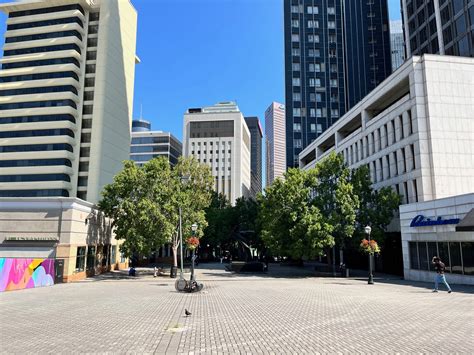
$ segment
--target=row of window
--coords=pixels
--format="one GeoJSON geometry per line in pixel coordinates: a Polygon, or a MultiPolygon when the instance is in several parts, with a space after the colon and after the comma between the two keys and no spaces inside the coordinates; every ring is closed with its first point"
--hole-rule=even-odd
{"type": "MultiPolygon", "coordinates": [[[[117,261],[116,258],[118,246],[112,245],[105,245],[101,246],[87,246],[87,254],[86,251],[86,246],[77,247],[76,262],[75,268],[75,272],[82,272],[86,270],[94,270],[95,267],[105,267],[108,265],[115,265],[117,261]]],[[[121,255],[120,262],[123,263],[127,260],[122,253],[121,255]]]]}
{"type": "MultiPolygon", "coordinates": [[[[320,49],[308,48],[307,53],[308,57],[313,58],[320,58],[321,56],[321,51],[320,49]]],[[[335,48],[330,48],[328,51],[329,58],[336,58],[337,56],[337,49],[335,48]]],[[[292,56],[294,56],[298,57],[302,54],[300,48],[292,48],[291,51],[292,56]]]]}
{"type": "Polygon", "coordinates": [[[29,137],[50,136],[59,136],[66,135],[74,138],[75,136],[73,131],[69,129],[44,129],[42,130],[32,130],[16,131],[12,131],[0,132],[0,138],[18,138],[29,137]]]}
{"type": "MultiPolygon", "coordinates": [[[[371,162],[369,166],[371,174],[372,183],[380,182],[416,169],[416,163],[414,145],[412,144],[402,148],[398,151],[394,151],[386,155],[371,162]]],[[[357,153],[352,151],[352,146],[350,151],[345,150],[344,154],[347,158],[348,164],[354,163],[353,158],[357,153]]]]}
{"type": "Polygon", "coordinates": [[[21,152],[42,151],[54,151],[65,150],[73,153],[73,149],[71,145],[64,143],[59,143],[57,144],[38,144],[22,145],[4,146],[0,146],[0,153],[12,153],[21,152]]]}
{"type": "Polygon", "coordinates": [[[52,100],[46,101],[28,102],[14,103],[4,104],[0,105],[0,110],[22,109],[29,108],[53,107],[69,106],[77,109],[77,105],[74,101],[67,99],[63,100],[52,100]]]}
{"type": "Polygon", "coordinates": [[[143,153],[162,152],[166,152],[170,149],[168,145],[155,145],[151,146],[149,145],[145,145],[143,146],[132,146],[130,151],[132,152],[130,153],[143,153]]]}
{"type": "Polygon", "coordinates": [[[76,123],[74,116],[67,114],[59,114],[57,115],[42,115],[28,116],[6,117],[0,117],[0,124],[28,123],[42,122],[59,121],[66,121],[66,120],[71,122],[76,123]]]}
{"type": "Polygon", "coordinates": [[[28,54],[41,53],[54,51],[71,50],[75,50],[80,54],[81,54],[81,50],[78,45],[74,44],[63,44],[59,45],[56,45],[37,47],[8,50],[4,50],[4,56],[10,56],[28,54]]]}
{"type": "Polygon", "coordinates": [[[5,43],[13,43],[18,42],[38,40],[54,38],[60,38],[64,37],[75,36],[82,41],[82,35],[76,30],[71,30],[67,31],[62,31],[45,33],[28,35],[19,36],[11,37],[6,37],[5,43]]]}
{"type": "MultiPolygon", "coordinates": [[[[306,8],[307,14],[311,14],[315,15],[319,14],[319,7],[317,6],[307,6],[306,8]]],[[[294,13],[303,13],[304,10],[303,5],[292,5],[291,8],[291,12],[294,13]]],[[[336,13],[335,7],[327,7],[326,10],[328,15],[335,15],[336,13]]]]}
{"type": "MultiPolygon", "coordinates": [[[[320,28],[320,25],[318,20],[307,20],[307,28],[310,29],[316,29],[320,28]]],[[[333,20],[329,20],[327,23],[327,28],[330,29],[336,29],[336,21],[333,20]]],[[[299,28],[300,26],[300,21],[296,19],[292,19],[294,20],[291,20],[291,26],[294,28],[299,28]]]]}
{"type": "MultiPolygon", "coordinates": [[[[141,144],[154,144],[165,143],[169,143],[169,137],[134,137],[136,138],[132,138],[131,143],[132,145],[141,144]]],[[[139,126],[136,124],[134,124],[134,128],[135,127],[139,126]]]]}
{"type": "Polygon", "coordinates": [[[79,81],[79,77],[75,72],[69,71],[59,72],[45,73],[33,74],[19,75],[0,77],[0,83],[6,82],[28,81],[33,80],[53,79],[62,78],[67,78],[71,77],[78,81],[79,81]]]}
{"type": "Polygon", "coordinates": [[[68,17],[70,18],[65,18],[45,20],[25,23],[14,24],[10,24],[7,26],[7,30],[14,30],[30,28],[49,26],[57,25],[62,24],[76,23],[83,27],[83,22],[77,17],[68,17]]]}
{"type": "MultiPolygon", "coordinates": [[[[214,150],[216,151],[210,150],[211,151],[204,150],[203,149],[202,154],[209,154],[211,155],[215,153],[215,154],[219,154],[219,150],[214,150]]],[[[201,151],[199,150],[197,150],[197,154],[200,155],[201,153],[201,151]]],[[[195,154],[195,150],[192,150],[191,154],[195,154]]],[[[228,153],[229,154],[231,154],[231,150],[229,148],[228,153]]],[[[225,150],[222,150],[221,153],[224,154],[225,154],[225,150]]]]}
{"type": "Polygon", "coordinates": [[[0,190],[0,197],[69,197],[69,193],[67,190],[57,189],[42,189],[40,190],[0,190]]]}
{"type": "MultiPolygon", "coordinates": [[[[308,83],[309,87],[315,87],[319,88],[323,87],[321,83],[321,79],[319,78],[308,78],[308,83]]],[[[330,79],[329,82],[331,88],[337,88],[338,86],[338,80],[336,79],[330,79]]],[[[301,79],[299,78],[292,78],[292,85],[295,86],[301,86],[301,79]]]]}
{"type": "Polygon", "coordinates": [[[68,159],[64,159],[61,158],[57,159],[33,159],[11,160],[0,160],[0,168],[17,167],[45,166],[65,166],[72,167],[72,162],[68,159]]]}
{"type": "Polygon", "coordinates": [[[156,153],[158,154],[153,154],[135,155],[131,156],[132,161],[143,162],[141,161],[146,162],[153,159],[153,158],[163,156],[168,156],[168,154],[160,154],[156,153]]]}
{"type": "Polygon", "coordinates": [[[0,183],[6,183],[11,182],[9,183],[22,182],[28,182],[51,181],[63,181],[70,182],[70,176],[66,174],[30,174],[28,175],[0,175],[0,183]]]}
{"type": "Polygon", "coordinates": [[[400,115],[370,133],[344,150],[343,153],[349,165],[351,165],[374,154],[391,145],[409,136],[413,133],[413,122],[411,110],[408,110],[406,116],[400,115]]]}
{"type": "Polygon", "coordinates": [[[6,63],[2,64],[2,69],[11,69],[29,67],[33,67],[50,65],[65,64],[75,64],[80,69],[80,64],[78,60],[74,58],[55,58],[53,59],[36,60],[30,61],[18,62],[10,63],[6,63]]]}
{"type": "Polygon", "coordinates": [[[80,5],[76,4],[71,4],[73,5],[68,5],[58,6],[43,8],[26,10],[11,12],[9,14],[9,18],[20,17],[25,16],[29,16],[41,14],[45,14],[49,13],[65,11],[74,10],[78,10],[84,15],[86,14],[85,13],[83,9],[80,5]]]}
{"type": "Polygon", "coordinates": [[[0,96],[26,95],[29,94],[47,93],[66,92],[72,92],[78,96],[78,91],[74,86],[70,85],[65,85],[63,86],[38,87],[31,88],[15,89],[4,90],[0,90],[0,96]]]}
{"type": "MultiPolygon", "coordinates": [[[[307,40],[308,39],[306,43],[311,43],[316,44],[320,43],[320,36],[317,34],[310,34],[307,36],[307,40]]],[[[337,43],[337,38],[336,34],[328,34],[328,42],[329,44],[333,43],[337,43]]],[[[300,35],[298,34],[292,34],[291,37],[292,42],[296,43],[300,42],[300,35]]]]}
{"type": "Polygon", "coordinates": [[[410,268],[416,270],[432,271],[435,272],[434,265],[430,262],[434,256],[438,256],[445,265],[446,267],[446,272],[455,274],[474,275],[474,242],[431,242],[422,241],[418,242],[409,242],[409,248],[410,268]]]}
{"type": "MultiPolygon", "coordinates": [[[[322,124],[311,123],[310,126],[310,133],[316,133],[318,134],[322,133],[322,124]]],[[[296,122],[294,123],[293,124],[293,129],[294,133],[301,133],[301,129],[302,129],[301,123],[296,122]]],[[[295,148],[297,148],[301,147],[301,143],[299,147],[296,147],[296,142],[295,144],[295,148]]]]}

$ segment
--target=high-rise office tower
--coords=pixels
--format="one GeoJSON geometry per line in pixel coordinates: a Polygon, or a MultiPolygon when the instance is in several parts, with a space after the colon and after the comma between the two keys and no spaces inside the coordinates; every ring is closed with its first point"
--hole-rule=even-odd
{"type": "Polygon", "coordinates": [[[464,0],[401,0],[402,15],[405,38],[406,53],[408,57],[415,55],[421,55],[425,53],[446,55],[467,56],[474,57],[474,5],[472,1],[464,0]]]}
{"type": "Polygon", "coordinates": [[[374,88],[391,73],[388,15],[386,0],[284,0],[286,104],[286,163],[288,167],[298,166],[298,154],[322,132],[330,126],[349,109],[374,88]]]}
{"type": "Polygon", "coordinates": [[[132,120],[132,134],[130,152],[130,159],[136,162],[140,166],[152,159],[156,157],[166,157],[172,166],[176,165],[180,156],[182,155],[182,145],[180,141],[169,132],[157,131],[151,131],[151,123],[142,119],[132,120]]]}
{"type": "Polygon", "coordinates": [[[390,42],[390,33],[387,0],[346,0],[341,2],[343,6],[344,23],[343,27],[344,39],[344,60],[346,70],[345,81],[346,111],[354,106],[388,76],[392,73],[390,42]]]}
{"type": "Polygon", "coordinates": [[[262,141],[263,135],[261,126],[258,117],[244,117],[250,132],[251,144],[251,188],[250,194],[252,198],[256,197],[258,193],[262,192],[262,141]]]}
{"type": "Polygon", "coordinates": [[[285,107],[282,103],[273,102],[265,111],[265,136],[266,158],[266,182],[265,186],[267,187],[272,184],[275,179],[283,176],[283,175],[286,170],[286,151],[285,118],[285,107]]]}
{"type": "Polygon", "coordinates": [[[404,38],[402,24],[401,19],[396,21],[390,21],[390,33],[391,51],[392,67],[392,71],[394,71],[404,63],[405,59],[405,53],[404,38]]]}
{"type": "Polygon", "coordinates": [[[251,178],[250,169],[250,155],[251,145],[250,132],[238,107],[235,102],[222,102],[212,106],[188,109],[184,116],[183,141],[183,156],[194,156],[199,162],[207,164],[210,168],[215,179],[215,191],[226,196],[233,205],[238,197],[250,197],[251,178]]]}
{"type": "Polygon", "coordinates": [[[94,1],[90,0],[70,1],[39,1],[27,0],[0,5],[0,10],[8,14],[0,77],[0,197],[70,196],[94,202],[99,199],[102,186],[113,181],[113,177],[122,167],[122,161],[129,158],[135,64],[137,60],[135,53],[137,22],[137,14],[130,1],[94,1]]]}

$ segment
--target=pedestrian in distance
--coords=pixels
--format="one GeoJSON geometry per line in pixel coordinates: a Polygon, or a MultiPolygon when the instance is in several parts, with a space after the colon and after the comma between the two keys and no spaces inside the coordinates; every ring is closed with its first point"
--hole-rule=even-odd
{"type": "Polygon", "coordinates": [[[448,290],[448,293],[451,293],[452,291],[449,285],[446,280],[445,275],[445,265],[437,255],[432,258],[432,262],[434,265],[435,270],[437,273],[435,277],[435,287],[433,291],[434,292],[438,292],[438,288],[439,282],[441,282],[445,284],[448,290]]]}

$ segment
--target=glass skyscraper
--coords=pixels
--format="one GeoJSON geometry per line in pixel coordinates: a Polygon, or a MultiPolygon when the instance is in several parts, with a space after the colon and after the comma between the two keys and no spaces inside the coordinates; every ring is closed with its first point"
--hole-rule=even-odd
{"type": "Polygon", "coordinates": [[[474,57],[474,4],[472,0],[401,0],[407,57],[414,55],[421,55],[425,53],[474,57]]]}
{"type": "Polygon", "coordinates": [[[288,167],[298,166],[298,154],[318,136],[391,73],[390,45],[387,4],[385,0],[284,0],[286,103],[286,161],[288,167]]]}

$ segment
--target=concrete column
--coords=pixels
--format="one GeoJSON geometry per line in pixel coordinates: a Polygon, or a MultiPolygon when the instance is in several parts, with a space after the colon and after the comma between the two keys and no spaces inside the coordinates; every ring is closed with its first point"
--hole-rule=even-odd
{"type": "Polygon", "coordinates": [[[394,151],[393,153],[392,151],[390,154],[389,152],[389,165],[390,177],[394,177],[397,176],[397,168],[396,164],[397,164],[394,151]]]}
{"type": "Polygon", "coordinates": [[[415,191],[414,184],[414,180],[409,180],[408,183],[408,199],[409,203],[415,203],[416,201],[415,191]]]}
{"type": "Polygon", "coordinates": [[[395,118],[395,141],[397,142],[401,140],[402,138],[402,127],[401,118],[402,117],[398,116],[396,117],[395,118]]]}
{"type": "Polygon", "coordinates": [[[413,160],[414,158],[411,149],[410,145],[406,146],[405,147],[405,153],[406,167],[407,171],[409,171],[413,170],[413,160]]]}
{"type": "Polygon", "coordinates": [[[382,173],[383,175],[382,167],[380,161],[380,159],[376,159],[375,161],[376,171],[376,182],[379,182],[383,180],[383,178],[382,173]]]}
{"type": "Polygon", "coordinates": [[[378,152],[380,147],[380,133],[379,129],[376,129],[374,132],[374,152],[378,152]]]}
{"type": "Polygon", "coordinates": [[[380,142],[381,149],[383,149],[387,146],[386,141],[387,140],[386,131],[385,125],[384,125],[380,127],[380,138],[381,144],[380,142]]]}
{"type": "Polygon", "coordinates": [[[358,144],[358,154],[359,160],[360,160],[364,159],[363,152],[363,139],[361,139],[358,144]]]}
{"type": "Polygon", "coordinates": [[[405,138],[409,136],[410,134],[410,123],[409,116],[408,112],[404,111],[402,115],[402,121],[403,137],[405,138]]]}
{"type": "Polygon", "coordinates": [[[394,142],[394,140],[393,133],[394,135],[392,123],[389,121],[387,124],[387,142],[389,146],[393,144],[394,142]]]}
{"type": "Polygon", "coordinates": [[[369,156],[374,154],[375,151],[374,146],[374,139],[373,132],[368,135],[368,136],[369,156]]]}
{"type": "Polygon", "coordinates": [[[370,176],[372,183],[375,183],[376,181],[376,170],[375,161],[371,161],[369,165],[370,172],[370,176]]]}
{"type": "Polygon", "coordinates": [[[398,149],[397,152],[398,162],[397,160],[398,167],[398,171],[399,175],[404,174],[405,172],[404,165],[405,167],[404,156],[402,150],[403,149],[398,149]]]}
{"type": "Polygon", "coordinates": [[[382,176],[383,180],[385,180],[391,177],[390,173],[389,158],[387,154],[386,156],[382,157],[382,176]]]}

